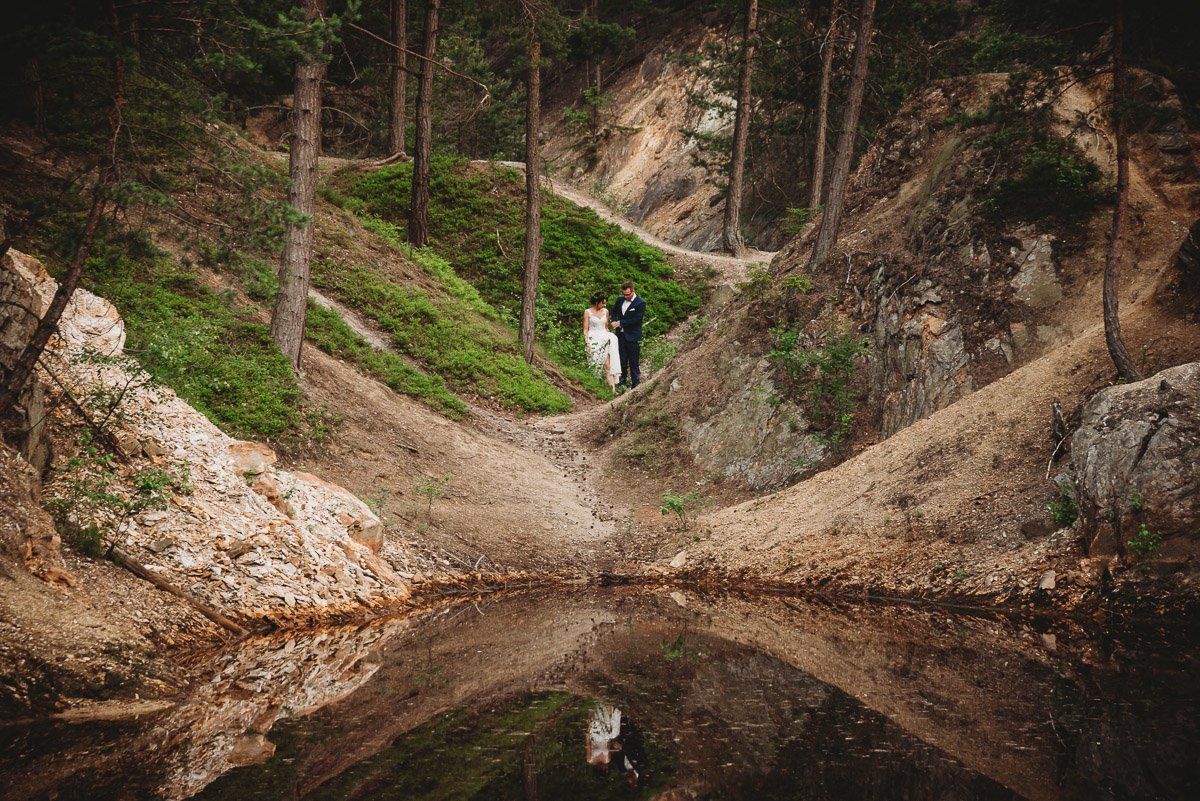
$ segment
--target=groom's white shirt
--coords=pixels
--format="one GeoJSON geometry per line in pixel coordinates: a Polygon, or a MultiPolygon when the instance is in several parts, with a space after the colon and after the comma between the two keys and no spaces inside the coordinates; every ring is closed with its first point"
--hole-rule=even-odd
{"type": "Polygon", "coordinates": [[[622,316],[624,316],[632,302],[637,298],[636,293],[633,297],[628,300],[623,300],[621,308],[621,312],[622,316]]]}

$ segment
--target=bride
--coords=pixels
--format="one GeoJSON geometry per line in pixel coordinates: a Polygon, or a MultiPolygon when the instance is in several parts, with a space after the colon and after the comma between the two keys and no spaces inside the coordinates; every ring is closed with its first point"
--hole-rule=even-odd
{"type": "Polygon", "coordinates": [[[595,293],[591,298],[591,306],[583,312],[583,329],[589,365],[605,377],[611,389],[615,392],[617,380],[621,371],[616,335],[609,330],[609,312],[605,305],[606,297],[601,293],[595,293]]]}

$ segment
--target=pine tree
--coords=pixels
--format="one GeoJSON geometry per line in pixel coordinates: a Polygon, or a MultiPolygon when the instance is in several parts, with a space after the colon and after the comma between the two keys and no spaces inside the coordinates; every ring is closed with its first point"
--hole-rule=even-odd
{"type": "Polygon", "coordinates": [[[427,0],[423,36],[423,55],[417,95],[411,206],[408,223],[408,240],[413,247],[423,247],[428,243],[431,145],[432,133],[432,96],[438,33],[438,22],[441,0],[427,0]]]}
{"type": "MultiPolygon", "coordinates": [[[[294,369],[299,372],[310,281],[318,165],[321,144],[322,82],[326,68],[325,55],[323,51],[305,53],[295,66],[295,85],[292,115],[292,131],[289,149],[289,179],[288,201],[297,215],[289,220],[279,273],[279,289],[271,320],[271,335],[294,369]]],[[[302,7],[305,19],[311,22],[323,19],[325,0],[303,0],[302,7]]]]}
{"type": "Polygon", "coordinates": [[[723,247],[736,256],[742,256],[747,249],[740,230],[740,212],[743,198],[745,166],[751,108],[752,66],[756,44],[758,17],[758,0],[746,0],[746,6],[732,150],[730,161],[729,185],[726,199],[723,222],[723,247]]]}
{"type": "Polygon", "coordinates": [[[851,165],[867,76],[875,10],[875,0],[862,0],[855,50],[855,56],[827,198],[816,241],[809,264],[810,273],[821,266],[828,258],[837,240],[843,215],[851,165]]]}

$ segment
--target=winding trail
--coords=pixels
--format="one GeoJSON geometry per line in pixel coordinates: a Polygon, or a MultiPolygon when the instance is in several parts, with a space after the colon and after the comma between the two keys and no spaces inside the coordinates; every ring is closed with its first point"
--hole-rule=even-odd
{"type": "MultiPolygon", "coordinates": [[[[721,277],[720,283],[729,284],[744,280],[747,271],[751,266],[768,264],[776,253],[750,249],[747,256],[743,258],[722,254],[690,250],[666,241],[643,229],[596,198],[563,181],[542,175],[542,185],[555,194],[593,211],[602,219],[636,236],[646,244],[677,260],[688,262],[687,266],[702,265],[714,269],[721,277]]],[[[471,164],[502,166],[525,171],[525,162],[481,160],[471,164]]]]}

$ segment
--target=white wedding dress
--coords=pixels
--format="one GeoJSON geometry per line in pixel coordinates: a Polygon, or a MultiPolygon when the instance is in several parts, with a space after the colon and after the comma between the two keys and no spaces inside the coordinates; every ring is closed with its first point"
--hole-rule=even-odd
{"type": "Polygon", "coordinates": [[[609,330],[608,322],[609,314],[607,308],[597,315],[591,308],[586,311],[588,322],[587,337],[590,349],[589,361],[590,365],[599,375],[604,376],[605,360],[608,359],[608,372],[616,378],[620,377],[621,370],[617,339],[614,333],[609,330]]]}

